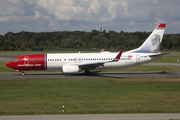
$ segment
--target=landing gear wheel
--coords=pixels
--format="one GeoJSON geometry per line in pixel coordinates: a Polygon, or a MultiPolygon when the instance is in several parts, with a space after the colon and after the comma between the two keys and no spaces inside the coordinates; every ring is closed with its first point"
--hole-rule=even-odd
{"type": "Polygon", "coordinates": [[[22,76],[26,75],[25,74],[23,70],[22,72],[22,76]]]}
{"type": "Polygon", "coordinates": [[[89,70],[85,70],[85,74],[89,76],[91,75],[91,72],[89,70]]]}

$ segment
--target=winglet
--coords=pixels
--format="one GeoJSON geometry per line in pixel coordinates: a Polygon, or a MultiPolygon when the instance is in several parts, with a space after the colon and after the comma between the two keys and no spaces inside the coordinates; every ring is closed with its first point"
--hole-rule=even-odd
{"type": "Polygon", "coordinates": [[[121,54],[122,56],[123,48],[118,54],[115,59],[116,60],[120,60],[121,54]]]}
{"type": "Polygon", "coordinates": [[[101,53],[105,51],[105,49],[102,49],[101,53]]]}

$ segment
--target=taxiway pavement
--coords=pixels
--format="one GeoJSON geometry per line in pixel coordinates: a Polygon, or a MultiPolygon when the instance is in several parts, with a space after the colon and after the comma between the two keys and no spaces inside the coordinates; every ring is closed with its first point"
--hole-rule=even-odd
{"type": "Polygon", "coordinates": [[[16,72],[18,73],[0,73],[0,78],[80,78],[97,77],[106,77],[115,78],[132,77],[180,77],[180,72],[92,72],[92,75],[90,76],[85,75],[84,73],[80,73],[75,75],[65,75],[60,72],[60,73],[30,73],[27,72],[23,77],[20,72],[16,72]]]}

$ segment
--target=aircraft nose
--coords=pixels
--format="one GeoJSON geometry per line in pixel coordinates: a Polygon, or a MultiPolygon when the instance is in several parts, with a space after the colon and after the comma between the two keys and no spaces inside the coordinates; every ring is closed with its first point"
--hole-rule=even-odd
{"type": "Polygon", "coordinates": [[[12,62],[10,62],[12,61],[8,62],[7,61],[6,66],[11,68],[12,66],[12,62]]]}

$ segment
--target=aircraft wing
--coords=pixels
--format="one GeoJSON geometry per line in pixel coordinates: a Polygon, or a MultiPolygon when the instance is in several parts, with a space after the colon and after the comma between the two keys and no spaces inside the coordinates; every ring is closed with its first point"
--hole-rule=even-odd
{"type": "Polygon", "coordinates": [[[80,64],[79,67],[80,69],[85,70],[85,69],[92,70],[97,68],[98,67],[103,67],[105,63],[114,62],[115,62],[119,61],[123,51],[123,48],[114,59],[110,61],[98,62],[90,63],[84,64],[80,64]]]}
{"type": "Polygon", "coordinates": [[[103,66],[105,62],[99,62],[97,63],[93,63],[83,64],[79,65],[79,68],[83,70],[88,69],[89,70],[93,70],[98,67],[103,67],[103,66]]]}

